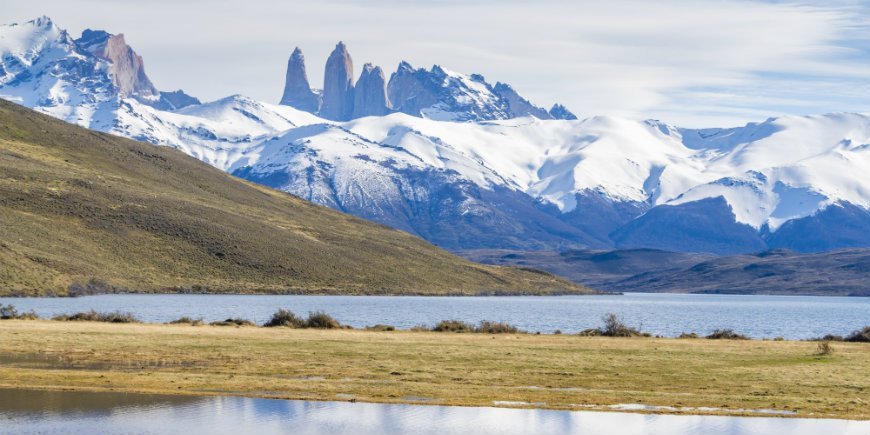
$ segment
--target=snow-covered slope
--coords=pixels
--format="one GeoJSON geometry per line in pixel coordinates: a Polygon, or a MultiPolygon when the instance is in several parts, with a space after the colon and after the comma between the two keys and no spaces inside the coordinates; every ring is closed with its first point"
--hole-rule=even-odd
{"type": "MultiPolygon", "coordinates": [[[[346,212],[412,232],[450,249],[478,248],[647,247],[727,253],[782,247],[808,251],[870,244],[870,114],[836,114],[783,117],[732,129],[682,129],[659,122],[597,117],[580,120],[543,120],[534,115],[487,121],[479,119],[508,117],[502,103],[526,104],[506,94],[511,88],[440,69],[431,71],[406,69],[408,77],[439,75],[456,106],[442,107],[427,98],[418,100],[420,113],[397,113],[342,122],[329,121],[291,107],[263,103],[238,95],[172,110],[144,96],[119,92],[113,61],[93,55],[93,46],[85,49],[45,17],[25,24],[0,27],[0,96],[89,128],[176,148],[231,173],[346,212]],[[476,122],[452,122],[459,113],[481,113],[476,122]]],[[[415,83],[405,81],[402,89],[415,91],[415,83]]]]}

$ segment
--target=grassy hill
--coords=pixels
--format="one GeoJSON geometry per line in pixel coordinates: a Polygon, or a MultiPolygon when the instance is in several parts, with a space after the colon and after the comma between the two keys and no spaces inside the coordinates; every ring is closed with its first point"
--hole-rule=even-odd
{"type": "Polygon", "coordinates": [[[305,202],[293,196],[236,179],[178,151],[95,132],[67,124],[0,99],[0,294],[60,294],[105,291],[169,292],[182,291],[290,293],[294,292],[349,294],[545,293],[554,292],[585,293],[591,290],[541,272],[505,267],[484,266],[469,262],[407,234],[305,202]]]}

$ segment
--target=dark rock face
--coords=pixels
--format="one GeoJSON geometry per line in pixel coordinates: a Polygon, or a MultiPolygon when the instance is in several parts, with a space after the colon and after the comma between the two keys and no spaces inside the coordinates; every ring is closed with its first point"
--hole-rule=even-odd
{"type": "Polygon", "coordinates": [[[416,70],[408,63],[403,61],[399,65],[396,72],[391,75],[388,85],[388,95],[394,110],[414,116],[422,116],[421,110],[439,102],[437,87],[433,85],[429,72],[423,69],[416,70]]]}
{"type": "Polygon", "coordinates": [[[552,119],[571,120],[576,120],[577,116],[570,111],[564,106],[560,104],[554,104],[549,113],[552,119]]]}
{"type": "Polygon", "coordinates": [[[363,67],[360,77],[357,82],[354,89],[354,98],[352,119],[367,116],[382,116],[391,113],[391,104],[387,97],[385,77],[383,71],[380,67],[374,67],[371,63],[366,63],[363,67]]]}
{"type": "Polygon", "coordinates": [[[493,88],[494,93],[503,100],[507,107],[507,111],[511,117],[533,116],[539,119],[551,119],[551,116],[545,109],[535,106],[516,92],[510,85],[498,81],[493,88]]]}
{"type": "Polygon", "coordinates": [[[286,75],[284,92],[279,104],[290,106],[307,112],[316,113],[320,108],[320,97],[312,91],[307,76],[304,56],[301,49],[297,47],[289,58],[286,75]]]}
{"type": "Polygon", "coordinates": [[[353,112],[354,94],[353,77],[353,62],[343,42],[339,42],[327,60],[324,78],[323,101],[319,114],[326,119],[342,121],[351,119],[353,112]]]}

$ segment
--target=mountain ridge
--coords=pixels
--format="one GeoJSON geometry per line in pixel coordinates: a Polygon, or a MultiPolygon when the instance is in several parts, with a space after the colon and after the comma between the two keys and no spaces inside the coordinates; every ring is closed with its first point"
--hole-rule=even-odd
{"type": "MultiPolygon", "coordinates": [[[[482,77],[462,75],[437,66],[427,71],[402,62],[389,81],[398,83],[382,102],[383,82],[372,65],[364,83],[366,107],[394,105],[392,113],[335,122],[289,106],[269,104],[238,95],[168,111],[146,98],[125,98],[116,91],[101,59],[79,55],[76,47],[61,43],[50,54],[75,61],[73,70],[30,68],[30,76],[6,74],[0,84],[1,97],[83,126],[181,150],[220,169],[321,204],[416,234],[450,250],[489,249],[653,248],[733,254],[780,247],[805,252],[870,245],[870,180],[859,175],[870,173],[870,115],[854,113],[778,117],[736,128],[685,129],[654,120],[638,121],[605,116],[574,120],[543,120],[533,116],[509,117],[504,104],[537,110],[505,83],[489,86],[482,77]],[[69,93],[46,91],[47,80],[69,93]],[[450,95],[460,95],[464,105],[451,106],[450,95]],[[91,71],[85,77],[75,71],[91,71]]],[[[294,50],[295,62],[293,77],[304,77],[302,50],[294,50]]],[[[3,56],[3,69],[15,69],[17,56],[3,56]]],[[[296,93],[308,99],[315,93],[305,84],[296,93]]],[[[346,86],[342,109],[354,111],[346,86]]],[[[347,61],[341,83],[353,85],[347,61]]],[[[45,45],[21,43],[35,53],[45,45]]],[[[338,51],[342,60],[350,60],[346,47],[338,51]]]]}

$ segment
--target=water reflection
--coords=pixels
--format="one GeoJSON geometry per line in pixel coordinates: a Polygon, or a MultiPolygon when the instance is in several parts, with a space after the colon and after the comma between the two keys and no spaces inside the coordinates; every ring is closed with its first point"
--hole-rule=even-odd
{"type": "Polygon", "coordinates": [[[187,397],[107,393],[30,391],[0,389],[0,433],[189,433],[232,434],[561,434],[676,434],[687,433],[748,434],[815,434],[828,433],[866,435],[870,432],[870,422],[753,417],[748,418],[705,416],[652,415],[579,411],[562,411],[434,406],[292,401],[227,397],[187,397]]]}

